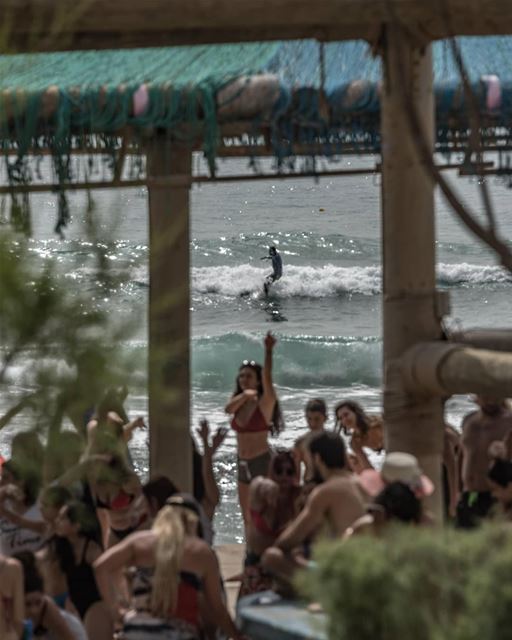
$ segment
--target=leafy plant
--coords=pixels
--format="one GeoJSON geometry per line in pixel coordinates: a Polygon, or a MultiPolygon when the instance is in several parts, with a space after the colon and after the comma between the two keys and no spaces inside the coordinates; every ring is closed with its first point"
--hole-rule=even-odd
{"type": "Polygon", "coordinates": [[[47,258],[42,268],[31,249],[30,240],[6,227],[0,229],[0,385],[2,404],[8,407],[0,417],[0,428],[4,427],[23,411],[27,423],[47,437],[49,456],[64,424],[70,423],[84,436],[84,416],[98,401],[109,387],[126,385],[132,366],[123,353],[122,344],[131,332],[132,324],[118,319],[120,314],[112,314],[108,302],[125,276],[122,269],[113,273],[106,256],[110,250],[108,238],[114,230],[102,230],[101,241],[94,209],[90,207],[85,216],[85,235],[89,241],[90,253],[77,256],[81,268],[93,269],[92,283],[85,292],[60,270],[56,262],[47,258]]]}
{"type": "Polygon", "coordinates": [[[317,552],[318,568],[301,575],[298,580],[301,591],[307,596],[321,602],[329,618],[329,639],[334,640],[393,640],[409,638],[416,640],[479,640],[486,638],[501,640],[509,637],[512,620],[512,552],[510,548],[510,533],[504,525],[495,525],[475,532],[465,533],[449,530],[391,528],[385,538],[360,537],[321,546],[317,552]]]}

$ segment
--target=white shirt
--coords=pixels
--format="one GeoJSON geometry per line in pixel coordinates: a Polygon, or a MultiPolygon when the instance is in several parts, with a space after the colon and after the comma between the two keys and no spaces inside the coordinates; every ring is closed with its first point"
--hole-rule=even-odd
{"type": "MultiPolygon", "coordinates": [[[[4,517],[0,517],[0,553],[10,556],[18,552],[27,550],[32,551],[36,551],[42,546],[44,539],[41,534],[31,530],[22,528],[4,517]]],[[[41,521],[42,517],[39,506],[34,504],[21,514],[24,518],[35,521],[41,521]]],[[[7,501],[6,507],[10,509],[11,507],[7,501]]]]}

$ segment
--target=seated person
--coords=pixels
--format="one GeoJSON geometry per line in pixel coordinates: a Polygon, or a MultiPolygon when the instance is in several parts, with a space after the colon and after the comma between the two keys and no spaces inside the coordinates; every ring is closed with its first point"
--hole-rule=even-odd
{"type": "Polygon", "coordinates": [[[23,566],[24,580],[25,612],[26,618],[31,621],[32,631],[33,636],[46,640],[87,640],[87,635],[85,629],[79,619],[58,607],[51,598],[44,593],[43,579],[37,568],[35,556],[32,552],[26,551],[17,554],[17,558],[23,566]]]}
{"type": "Polygon", "coordinates": [[[239,597],[271,588],[271,578],[264,570],[261,564],[261,556],[266,549],[273,545],[276,539],[290,521],[296,516],[300,489],[295,481],[296,475],[296,470],[292,452],[283,449],[276,452],[271,460],[268,477],[258,477],[252,480],[249,489],[250,520],[248,524],[246,536],[246,554],[243,574],[239,597]]]}
{"type": "Polygon", "coordinates": [[[504,440],[492,442],[489,448],[489,455],[492,459],[487,476],[489,485],[493,499],[497,501],[497,505],[493,510],[493,515],[508,520],[512,520],[512,433],[509,433],[504,440]]]}
{"type": "Polygon", "coordinates": [[[348,527],[365,513],[365,496],[356,478],[349,469],[344,441],[336,434],[322,431],[310,441],[309,450],[315,472],[323,478],[323,482],[312,490],[301,513],[293,520],[279,536],[273,545],[263,554],[263,566],[285,584],[289,585],[296,569],[307,566],[308,562],[308,550],[301,549],[301,545],[318,536],[320,529],[327,529],[327,535],[331,537],[341,537],[348,527]]]}
{"type": "Polygon", "coordinates": [[[422,523],[422,504],[420,499],[408,485],[400,481],[396,481],[386,485],[367,509],[368,513],[357,520],[346,532],[344,537],[349,538],[354,535],[367,534],[378,536],[382,535],[390,523],[395,522],[418,524],[422,523]]]}

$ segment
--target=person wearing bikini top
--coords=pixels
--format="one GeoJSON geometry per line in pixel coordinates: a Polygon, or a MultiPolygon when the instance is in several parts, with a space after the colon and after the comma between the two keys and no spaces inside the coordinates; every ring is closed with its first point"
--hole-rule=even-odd
{"type": "Polygon", "coordinates": [[[237,459],[239,501],[246,530],[250,519],[249,506],[249,484],[255,477],[267,475],[271,456],[268,435],[278,435],[284,426],[272,377],[272,368],[273,352],[276,342],[275,338],[269,331],[264,339],[265,357],[263,368],[254,361],[243,360],[238,372],[235,391],[225,408],[226,413],[232,416],[231,426],[237,435],[238,454],[237,459]]]}

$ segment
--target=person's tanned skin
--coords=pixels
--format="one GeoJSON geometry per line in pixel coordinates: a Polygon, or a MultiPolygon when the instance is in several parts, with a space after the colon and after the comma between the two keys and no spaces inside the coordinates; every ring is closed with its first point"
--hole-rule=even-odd
{"type": "Polygon", "coordinates": [[[464,491],[470,491],[485,492],[490,491],[487,476],[490,460],[488,452],[489,446],[493,441],[503,440],[512,429],[512,415],[502,400],[487,398],[479,396],[477,400],[480,409],[466,416],[462,425],[463,432],[462,437],[463,458],[462,477],[464,491]]]}

